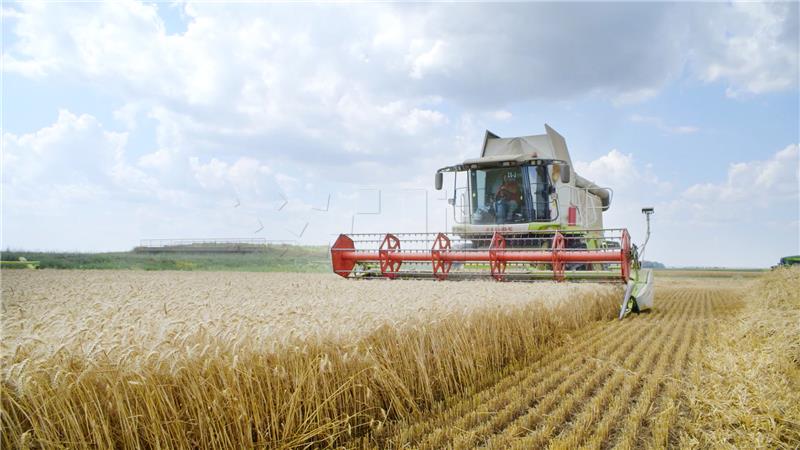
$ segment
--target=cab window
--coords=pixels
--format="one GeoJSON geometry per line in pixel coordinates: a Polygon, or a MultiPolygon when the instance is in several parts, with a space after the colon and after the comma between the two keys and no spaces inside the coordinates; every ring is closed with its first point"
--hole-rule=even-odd
{"type": "Polygon", "coordinates": [[[523,223],[528,222],[527,206],[525,202],[525,188],[523,178],[523,170],[519,167],[506,168],[478,169],[470,171],[471,222],[475,224],[490,224],[523,223]]]}
{"type": "Polygon", "coordinates": [[[548,166],[544,165],[527,166],[531,195],[533,199],[530,214],[532,221],[548,221],[552,220],[550,202],[551,198],[551,184],[548,172],[548,166]]]}

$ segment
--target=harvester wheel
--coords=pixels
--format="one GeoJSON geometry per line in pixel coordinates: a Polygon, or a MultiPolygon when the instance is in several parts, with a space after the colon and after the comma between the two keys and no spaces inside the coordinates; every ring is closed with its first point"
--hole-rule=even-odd
{"type": "Polygon", "coordinates": [[[632,298],[630,298],[625,305],[620,313],[619,319],[621,319],[625,317],[629,314],[634,311],[635,305],[635,300],[632,298]]]}
{"type": "Polygon", "coordinates": [[[619,320],[621,320],[629,314],[633,309],[635,304],[635,300],[632,296],[633,284],[629,282],[626,287],[625,294],[624,293],[623,301],[620,307],[619,320]]]}

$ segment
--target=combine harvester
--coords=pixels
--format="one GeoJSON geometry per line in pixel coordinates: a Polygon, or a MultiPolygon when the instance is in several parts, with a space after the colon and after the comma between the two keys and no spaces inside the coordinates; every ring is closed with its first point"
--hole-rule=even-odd
{"type": "Polygon", "coordinates": [[[442,190],[444,172],[454,173],[454,195],[447,200],[455,209],[455,222],[451,233],[341,234],[330,249],[333,271],[342,277],[425,278],[445,280],[491,277],[499,281],[534,281],[538,280],[611,282],[624,283],[626,287],[620,310],[620,317],[652,307],[654,290],[652,270],[641,268],[641,258],[650,234],[651,207],[642,209],[647,219],[647,234],[640,248],[632,243],[627,229],[603,229],[602,215],[611,205],[612,189],[600,187],[575,173],[564,138],[546,124],[546,134],[503,139],[487,130],[481,157],[437,170],[435,181],[436,189],[442,190]]]}

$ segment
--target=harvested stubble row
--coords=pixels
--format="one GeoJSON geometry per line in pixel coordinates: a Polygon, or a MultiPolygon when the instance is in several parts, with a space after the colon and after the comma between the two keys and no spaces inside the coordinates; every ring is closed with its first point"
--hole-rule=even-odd
{"type": "Polygon", "coordinates": [[[350,282],[331,275],[43,271],[3,273],[2,410],[2,447],[133,447],[294,447],[351,443],[373,445],[370,434],[379,434],[387,421],[417,418],[444,399],[475,391],[498,380],[512,368],[537,358],[569,330],[613,315],[620,289],[605,285],[505,284],[486,282],[375,281],[350,282]]]}
{"type": "Polygon", "coordinates": [[[421,421],[395,424],[378,436],[383,447],[432,449],[437,448],[552,449],[595,448],[798,448],[800,444],[800,326],[800,270],[771,273],[756,283],[751,281],[687,279],[678,284],[671,280],[658,287],[656,310],[618,322],[597,322],[571,334],[565,341],[492,386],[443,406],[421,421]]]}
{"type": "MultiPolygon", "coordinates": [[[[681,384],[679,398],[683,405],[673,412],[675,426],[669,433],[673,444],[682,448],[759,448],[800,449],[800,266],[790,268],[780,268],[765,275],[745,293],[746,304],[735,315],[729,310],[730,320],[723,320],[720,333],[707,333],[708,342],[701,356],[689,361],[689,383],[681,384]]],[[[716,298],[716,307],[720,305],[722,299],[716,298]]]]}
{"type": "MultiPolygon", "coordinates": [[[[640,370],[639,379],[654,367],[657,356],[662,364],[671,358],[670,348],[662,348],[664,341],[673,342],[681,333],[681,327],[693,306],[693,302],[681,302],[657,319],[658,326],[654,326],[654,313],[643,320],[639,316],[625,322],[597,325],[549,354],[563,356],[553,364],[532,363],[531,367],[520,370],[530,374],[527,379],[511,384],[501,382],[477,396],[490,402],[499,397],[509,396],[514,401],[502,410],[495,410],[492,406],[473,403],[468,406],[460,403],[453,408],[467,416],[482,410],[486,416],[474,429],[465,428],[464,423],[454,426],[449,425],[451,418],[438,424],[433,420],[419,430],[438,436],[436,440],[424,437],[416,443],[412,436],[408,443],[421,448],[438,448],[442,447],[471,448],[484,445],[490,448],[541,448],[554,436],[553,447],[572,448],[578,445],[586,433],[594,429],[594,433],[588,440],[595,447],[606,439],[620,409],[637,395],[631,391],[639,385],[634,370],[640,370]],[[614,404],[608,406],[609,390],[614,392],[614,404]],[[576,431],[581,439],[568,437],[576,431]],[[627,379],[620,383],[619,374],[623,374],[627,379]],[[510,395],[496,388],[510,389],[510,395]]],[[[444,416],[458,415],[446,410],[444,416]]],[[[400,432],[408,440],[408,434],[400,432]]]]}

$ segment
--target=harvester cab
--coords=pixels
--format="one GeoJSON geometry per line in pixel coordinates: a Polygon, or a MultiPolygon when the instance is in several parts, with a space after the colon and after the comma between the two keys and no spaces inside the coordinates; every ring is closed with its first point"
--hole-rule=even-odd
{"type": "MultiPolygon", "coordinates": [[[[609,209],[613,195],[611,188],[599,186],[575,173],[564,138],[545,123],[546,134],[504,138],[486,130],[481,156],[436,171],[435,186],[438,191],[444,187],[444,173],[453,174],[453,195],[448,201],[453,207],[455,222],[450,233],[341,234],[331,249],[333,271],[344,277],[359,277],[461,279],[489,276],[497,280],[535,281],[540,280],[571,281],[606,281],[624,283],[625,291],[620,310],[620,317],[652,307],[653,294],[652,271],[641,268],[639,250],[633,245],[626,229],[605,229],[602,214],[609,209]]],[[[653,208],[644,208],[648,228],[643,250],[649,237],[649,221],[653,208]]]]}
{"type": "Polygon", "coordinates": [[[486,132],[481,156],[456,165],[442,168],[437,171],[436,186],[441,189],[443,173],[453,172],[453,198],[451,202],[456,208],[456,222],[453,233],[483,233],[496,231],[521,232],[562,228],[602,229],[602,212],[610,208],[612,190],[598,186],[574,172],[564,138],[549,126],[545,124],[546,134],[508,138],[501,138],[490,131],[486,132]]]}

